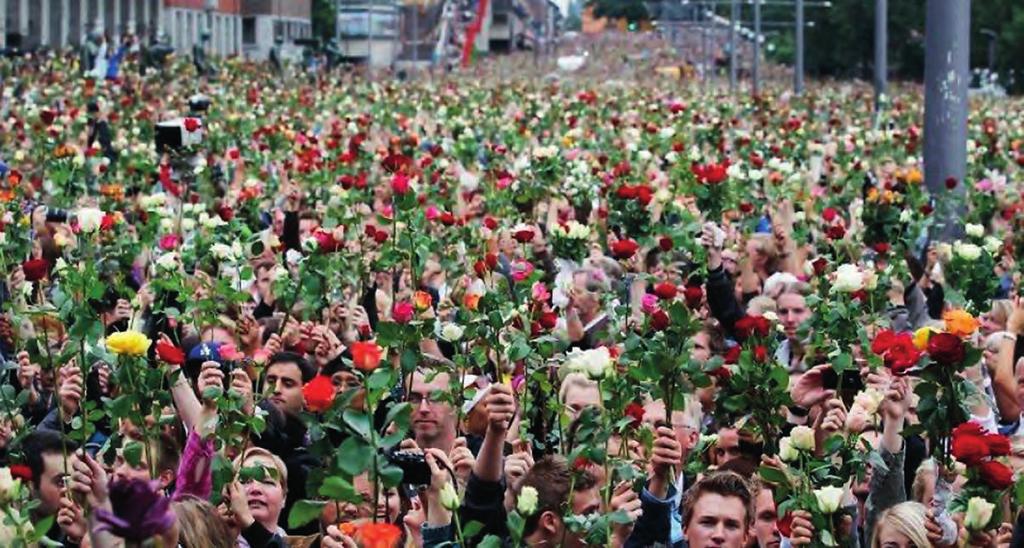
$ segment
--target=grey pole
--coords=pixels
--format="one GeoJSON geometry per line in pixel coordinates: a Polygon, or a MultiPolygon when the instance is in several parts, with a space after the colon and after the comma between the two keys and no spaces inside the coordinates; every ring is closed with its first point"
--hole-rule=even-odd
{"type": "Polygon", "coordinates": [[[419,14],[419,3],[417,2],[414,6],[412,18],[413,49],[413,63],[414,71],[418,69],[420,39],[418,26],[419,14]]]}
{"type": "Polygon", "coordinates": [[[802,94],[804,90],[804,33],[805,29],[804,20],[804,0],[795,0],[795,43],[794,84],[794,92],[798,95],[802,94]]]}
{"type": "Polygon", "coordinates": [[[759,93],[760,89],[760,68],[761,30],[761,0],[754,0],[753,4],[754,14],[754,38],[752,68],[752,91],[755,95],[759,93]]]}
{"type": "Polygon", "coordinates": [[[372,77],[373,69],[372,61],[373,57],[372,53],[373,39],[373,0],[369,0],[367,3],[367,39],[366,37],[367,45],[367,75],[372,77]]]}
{"type": "Polygon", "coordinates": [[[887,92],[887,0],[875,0],[874,59],[875,108],[877,113],[881,108],[881,99],[887,92]]]}
{"type": "Polygon", "coordinates": [[[736,27],[739,17],[739,5],[738,0],[731,0],[730,11],[730,25],[729,32],[730,54],[730,93],[735,92],[737,80],[737,58],[736,27]]]}
{"type": "Polygon", "coordinates": [[[949,240],[957,234],[960,224],[953,200],[940,198],[947,192],[946,181],[951,178],[957,183],[955,192],[963,194],[966,165],[970,30],[970,0],[928,0],[926,10],[925,65],[925,110],[924,155],[925,182],[932,195],[938,197],[937,204],[938,221],[936,236],[941,240],[949,240]]]}

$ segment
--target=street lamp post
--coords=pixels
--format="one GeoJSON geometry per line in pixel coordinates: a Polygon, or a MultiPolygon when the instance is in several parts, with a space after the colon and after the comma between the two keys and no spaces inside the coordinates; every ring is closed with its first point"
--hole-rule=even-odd
{"type": "Polygon", "coordinates": [[[875,106],[876,113],[880,111],[882,99],[887,90],[887,0],[875,0],[874,59],[874,72],[875,106]]]}
{"type": "Polygon", "coordinates": [[[739,15],[739,4],[738,0],[731,0],[730,9],[729,32],[730,54],[730,92],[735,92],[737,80],[737,62],[736,39],[736,27],[738,23],[739,15]]]}
{"type": "Polygon", "coordinates": [[[795,0],[795,42],[794,85],[794,92],[798,95],[802,94],[804,90],[804,33],[805,29],[804,22],[804,0],[795,0]]]}
{"type": "MultiPolygon", "coordinates": [[[[933,196],[941,196],[950,192],[963,193],[966,164],[970,30],[970,2],[966,0],[928,0],[926,11],[925,52],[925,101],[924,164],[926,185],[933,196]],[[947,179],[958,183],[953,191],[947,189],[947,179]]],[[[956,200],[940,198],[937,202],[938,221],[936,238],[940,240],[951,240],[960,230],[956,200]]]]}
{"type": "Polygon", "coordinates": [[[760,89],[760,55],[762,34],[761,21],[761,0],[753,0],[754,14],[754,38],[752,68],[752,91],[755,95],[759,93],[760,89]]]}

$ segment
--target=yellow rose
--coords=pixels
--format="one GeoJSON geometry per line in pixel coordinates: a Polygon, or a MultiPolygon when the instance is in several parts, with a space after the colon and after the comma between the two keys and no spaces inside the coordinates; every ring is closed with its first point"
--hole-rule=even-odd
{"type": "Polygon", "coordinates": [[[140,356],[145,355],[152,341],[141,333],[134,331],[116,332],[107,337],[106,342],[107,349],[112,352],[119,355],[140,356]]]}
{"type": "Polygon", "coordinates": [[[922,327],[915,332],[913,339],[914,344],[917,349],[922,351],[926,350],[928,342],[932,334],[937,333],[937,331],[930,327],[922,327]]]}

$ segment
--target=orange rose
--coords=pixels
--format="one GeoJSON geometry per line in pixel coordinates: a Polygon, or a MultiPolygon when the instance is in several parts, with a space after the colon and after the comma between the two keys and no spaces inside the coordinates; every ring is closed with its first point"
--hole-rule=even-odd
{"type": "Polygon", "coordinates": [[[970,314],[963,310],[951,310],[943,313],[943,319],[945,323],[945,330],[949,333],[957,336],[961,338],[966,338],[973,334],[980,326],[980,322],[970,314]]]}
{"type": "Polygon", "coordinates": [[[343,522],[338,524],[338,528],[341,533],[349,537],[353,536],[357,533],[358,529],[358,524],[351,522],[343,522]]]}
{"type": "Polygon", "coordinates": [[[424,291],[416,291],[413,297],[413,302],[417,311],[422,312],[430,308],[432,303],[432,298],[431,294],[424,291]]]}
{"type": "Polygon", "coordinates": [[[356,535],[356,540],[365,548],[395,548],[402,535],[402,531],[397,526],[387,523],[374,523],[368,522],[361,525],[356,535]]]}
{"type": "Polygon", "coordinates": [[[481,296],[479,294],[469,293],[464,296],[463,301],[464,306],[469,310],[475,311],[478,309],[481,296]]]}
{"type": "Polygon", "coordinates": [[[374,341],[366,342],[353,342],[349,347],[352,357],[353,365],[358,369],[365,372],[370,372],[377,368],[382,358],[382,350],[374,341]]]}

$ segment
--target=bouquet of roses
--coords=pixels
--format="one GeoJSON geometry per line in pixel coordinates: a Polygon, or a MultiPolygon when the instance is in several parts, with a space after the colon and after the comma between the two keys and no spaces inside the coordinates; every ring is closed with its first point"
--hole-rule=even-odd
{"type": "Polygon", "coordinates": [[[806,426],[795,426],[788,437],[780,439],[778,457],[783,467],[762,466],[758,472],[765,480],[773,484],[778,513],[783,518],[780,528],[790,520],[793,510],[802,510],[809,513],[816,532],[814,547],[855,546],[854,539],[841,537],[841,519],[848,514],[841,506],[851,478],[863,479],[868,460],[872,458],[870,447],[856,435],[845,437],[839,433],[829,436],[818,448],[814,429],[806,426]]]}
{"type": "Polygon", "coordinates": [[[964,229],[968,237],[967,241],[958,240],[946,248],[942,254],[950,258],[945,267],[945,279],[952,290],[949,299],[954,303],[976,313],[981,311],[995,294],[999,287],[999,280],[995,273],[996,256],[1002,248],[1002,242],[996,238],[984,239],[984,228],[980,225],[967,224],[964,229]]]}
{"type": "Polygon", "coordinates": [[[556,257],[573,261],[579,263],[587,256],[589,239],[591,234],[591,229],[587,226],[573,220],[566,223],[559,223],[553,226],[550,233],[553,250],[556,257]]]}
{"type": "Polygon", "coordinates": [[[773,357],[778,343],[772,321],[762,316],[746,316],[736,321],[735,330],[740,343],[729,350],[725,357],[725,365],[710,372],[719,379],[716,412],[728,423],[736,423],[737,418],[746,418],[746,428],[760,437],[765,446],[765,454],[775,454],[775,443],[779,438],[786,419],[778,410],[792,403],[788,390],[789,376],[786,368],[773,357]]]}
{"type": "Polygon", "coordinates": [[[654,196],[652,188],[645,184],[632,185],[623,182],[608,194],[609,226],[614,227],[619,227],[623,233],[638,238],[649,235],[652,230],[652,216],[649,208],[654,196]]]}
{"type": "Polygon", "coordinates": [[[995,529],[1003,522],[1002,501],[1013,483],[1013,469],[998,459],[1009,456],[1011,448],[1009,438],[1003,435],[987,433],[981,426],[974,422],[966,422],[961,424],[952,431],[951,451],[954,458],[966,466],[967,482],[952,501],[951,510],[964,512],[964,526],[972,533],[995,529]]]}
{"type": "Polygon", "coordinates": [[[720,222],[722,215],[725,211],[735,209],[737,201],[736,192],[728,174],[730,161],[726,159],[719,162],[711,162],[703,164],[694,162],[690,169],[695,178],[690,190],[694,195],[698,209],[703,213],[706,220],[720,222]]]}

